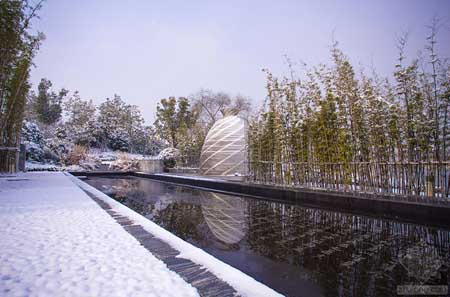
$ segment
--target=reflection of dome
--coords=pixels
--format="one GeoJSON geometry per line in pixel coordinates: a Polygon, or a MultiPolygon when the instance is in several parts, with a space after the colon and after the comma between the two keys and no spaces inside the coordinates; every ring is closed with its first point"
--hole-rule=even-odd
{"type": "Polygon", "coordinates": [[[237,197],[228,195],[209,192],[201,192],[201,204],[203,215],[208,226],[216,238],[227,244],[234,244],[242,240],[246,233],[246,225],[245,214],[246,204],[244,199],[237,197]]]}
{"type": "Polygon", "coordinates": [[[215,123],[209,131],[206,137],[202,150],[200,160],[200,172],[204,175],[232,175],[236,173],[242,174],[245,173],[245,124],[244,120],[237,116],[226,116],[215,123]]]}

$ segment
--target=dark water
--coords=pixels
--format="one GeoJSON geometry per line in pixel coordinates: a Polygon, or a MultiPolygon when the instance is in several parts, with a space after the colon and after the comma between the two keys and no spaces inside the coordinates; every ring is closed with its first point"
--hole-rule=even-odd
{"type": "Polygon", "coordinates": [[[429,227],[366,217],[287,204],[227,195],[187,188],[140,178],[109,178],[91,177],[86,182],[187,241],[251,276],[279,292],[288,296],[397,296],[397,285],[448,285],[450,278],[450,231],[429,227]]]}

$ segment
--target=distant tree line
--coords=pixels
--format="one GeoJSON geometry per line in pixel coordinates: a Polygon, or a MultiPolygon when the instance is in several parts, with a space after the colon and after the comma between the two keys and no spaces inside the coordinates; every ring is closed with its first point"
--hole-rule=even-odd
{"type": "Polygon", "coordinates": [[[184,160],[198,160],[204,139],[209,128],[230,108],[245,113],[249,111],[249,99],[238,95],[233,99],[225,93],[215,93],[209,90],[202,90],[188,98],[183,97],[162,99],[157,105],[155,125],[146,125],[139,109],[136,105],[127,104],[119,95],[114,95],[113,99],[108,98],[97,107],[91,100],[83,100],[77,90],[70,95],[68,90],[64,89],[57,91],[53,90],[51,81],[43,77],[37,87],[37,92],[30,90],[25,110],[25,122],[22,129],[22,141],[28,145],[28,158],[35,161],[50,161],[61,162],[77,145],[87,149],[94,148],[104,151],[110,150],[149,155],[157,155],[162,149],[170,147],[178,150],[184,160]]]}
{"type": "Polygon", "coordinates": [[[33,148],[34,144],[29,143],[30,139],[45,139],[44,143],[40,145],[42,151],[34,150],[32,159],[39,161],[46,159],[44,147],[50,149],[54,156],[49,159],[55,159],[59,156],[69,151],[76,145],[88,148],[97,148],[103,150],[109,150],[143,154],[154,155],[158,153],[164,145],[164,141],[158,137],[152,126],[145,125],[144,120],[137,106],[128,104],[117,94],[112,99],[108,98],[97,107],[91,100],[83,100],[76,90],[70,97],[68,90],[62,89],[58,92],[53,91],[51,81],[47,79],[42,79],[38,86],[38,93],[30,92],[26,110],[25,123],[23,127],[23,140],[28,142],[29,148],[33,148]],[[31,134],[42,134],[42,136],[30,135],[31,134]],[[36,151],[42,156],[35,156],[36,151]]]}

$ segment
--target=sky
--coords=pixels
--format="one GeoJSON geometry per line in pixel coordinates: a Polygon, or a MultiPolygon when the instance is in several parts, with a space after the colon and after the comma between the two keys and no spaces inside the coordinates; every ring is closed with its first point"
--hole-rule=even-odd
{"type": "Polygon", "coordinates": [[[35,89],[41,78],[51,79],[55,90],[65,88],[71,91],[78,90],[83,99],[92,99],[97,105],[118,93],[127,103],[138,105],[147,123],[153,123],[158,100],[172,96],[188,96],[203,88],[248,96],[256,107],[265,99],[265,76],[261,69],[267,68],[277,75],[288,75],[285,55],[291,59],[297,72],[301,73],[302,63],[312,66],[329,61],[331,44],[334,37],[356,68],[375,68],[381,76],[389,76],[392,72],[398,56],[396,45],[397,37],[409,31],[407,55],[414,58],[426,46],[427,26],[436,15],[441,23],[438,47],[438,53],[450,58],[450,0],[442,0],[312,1],[271,1],[259,0],[255,1],[233,0],[224,1],[142,0],[47,0],[39,14],[41,18],[33,22],[33,30],[44,32],[46,38],[34,60],[35,66],[31,74],[31,80],[35,89]]]}

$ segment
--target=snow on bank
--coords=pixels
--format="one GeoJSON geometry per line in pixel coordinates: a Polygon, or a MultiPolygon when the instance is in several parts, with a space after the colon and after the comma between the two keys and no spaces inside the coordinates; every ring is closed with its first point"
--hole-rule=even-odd
{"type": "Polygon", "coordinates": [[[123,155],[130,159],[135,160],[153,160],[158,159],[158,156],[154,156],[139,154],[130,153],[118,151],[101,151],[93,149],[91,149],[88,154],[90,156],[93,158],[99,159],[103,164],[109,164],[109,162],[115,161],[122,155],[123,155]]]}
{"type": "Polygon", "coordinates": [[[38,162],[27,161],[25,165],[27,171],[61,171],[61,167],[53,164],[37,163],[38,162]]]}
{"type": "Polygon", "coordinates": [[[142,246],[66,176],[62,173],[24,173],[0,178],[0,296],[198,296],[197,291],[179,276],[167,268],[165,264],[156,258],[142,246]]]}
{"type": "Polygon", "coordinates": [[[27,171],[84,171],[107,170],[120,170],[124,171],[131,170],[137,170],[139,161],[144,160],[159,160],[159,156],[152,156],[139,154],[135,154],[118,151],[110,151],[102,152],[97,149],[91,149],[79,162],[79,164],[67,165],[56,165],[52,163],[39,162],[30,160],[26,161],[26,166],[27,171]]]}
{"type": "Polygon", "coordinates": [[[180,252],[179,257],[185,258],[203,266],[237,290],[240,295],[245,296],[262,296],[283,296],[270,288],[231,266],[217,259],[211,255],[183,240],[166,230],[139,214],[111,198],[95,188],[72,176],[73,181],[86,190],[90,192],[110,205],[116,212],[128,217],[140,225],[155,236],[161,239],[180,252]]]}

